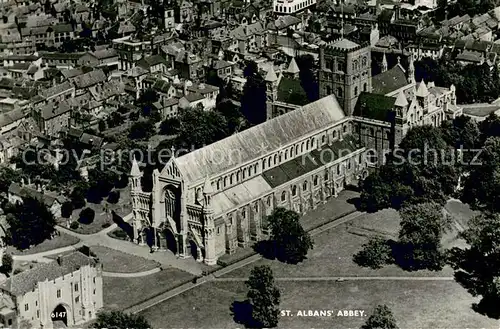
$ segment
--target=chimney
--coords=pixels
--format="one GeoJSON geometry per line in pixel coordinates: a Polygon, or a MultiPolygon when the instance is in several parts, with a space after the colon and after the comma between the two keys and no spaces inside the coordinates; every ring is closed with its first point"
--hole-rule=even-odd
{"type": "Polygon", "coordinates": [[[63,258],[61,254],[57,256],[57,262],[59,266],[62,266],[63,264],[63,258]]]}

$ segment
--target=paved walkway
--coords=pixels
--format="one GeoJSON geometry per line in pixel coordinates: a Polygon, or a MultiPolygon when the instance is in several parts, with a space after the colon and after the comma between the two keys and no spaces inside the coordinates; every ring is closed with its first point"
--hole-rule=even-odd
{"type": "Polygon", "coordinates": [[[141,272],[127,273],[112,272],[104,271],[102,273],[104,277],[114,277],[129,278],[142,277],[150,275],[161,271],[163,269],[159,268],[155,268],[153,269],[141,272]]]}
{"type": "MultiPolygon", "coordinates": [[[[164,267],[173,267],[186,272],[196,275],[201,275],[202,271],[201,265],[192,258],[186,259],[181,259],[177,257],[170,251],[158,251],[151,253],[150,249],[146,246],[140,246],[129,241],[115,239],[107,235],[110,232],[116,228],[117,224],[113,224],[97,233],[88,235],[84,234],[80,234],[60,226],[55,227],[58,231],[78,238],[81,241],[75,245],[30,255],[22,255],[14,256],[14,259],[20,261],[45,261],[44,257],[77,249],[83,245],[92,246],[102,246],[122,252],[152,260],[160,264],[164,267]]],[[[126,222],[132,218],[132,213],[123,218],[126,222]]]]}
{"type": "MultiPolygon", "coordinates": [[[[135,314],[147,309],[194,288],[204,283],[215,280],[219,280],[219,277],[230,272],[255,262],[263,258],[260,254],[256,254],[249,257],[228,266],[216,271],[209,276],[200,278],[196,283],[190,282],[180,286],[172,290],[167,291],[155,297],[150,299],[124,310],[126,312],[135,314]]],[[[364,213],[357,211],[349,214],[310,231],[309,232],[312,237],[332,228],[339,226],[362,215],[364,213]]]]}
{"type": "MultiPolygon", "coordinates": [[[[335,281],[339,282],[350,281],[372,281],[370,280],[379,281],[455,281],[454,277],[414,277],[416,276],[388,277],[369,276],[367,277],[278,277],[274,279],[277,281],[335,281]]],[[[229,282],[243,282],[247,280],[247,278],[213,278],[212,281],[229,282]]]]}

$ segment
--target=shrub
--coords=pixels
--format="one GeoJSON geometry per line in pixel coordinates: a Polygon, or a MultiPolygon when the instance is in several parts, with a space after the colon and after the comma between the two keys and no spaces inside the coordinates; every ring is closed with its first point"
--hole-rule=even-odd
{"type": "Polygon", "coordinates": [[[392,260],[392,250],[387,240],[379,237],[372,238],[368,243],[363,245],[363,249],[353,256],[353,261],[360,266],[367,267],[374,269],[378,269],[383,267],[384,265],[389,264],[392,260]]]}
{"type": "Polygon", "coordinates": [[[118,203],[118,202],[120,198],[120,192],[118,191],[111,191],[107,199],[108,202],[114,204],[118,203]]]}
{"type": "Polygon", "coordinates": [[[117,230],[112,233],[113,236],[119,239],[126,239],[128,238],[128,234],[123,230],[119,229],[121,230],[117,230]]]}
{"type": "Polygon", "coordinates": [[[85,245],[80,247],[77,250],[81,253],[87,256],[96,257],[98,256],[92,251],[91,250],[88,246],[85,245]]]}
{"type": "Polygon", "coordinates": [[[80,212],[79,221],[80,223],[85,224],[90,224],[94,221],[95,215],[95,211],[92,209],[88,207],[87,207],[80,212]]]}
{"type": "Polygon", "coordinates": [[[76,221],[75,221],[70,224],[70,228],[74,230],[79,228],[79,223],[76,221]]]}

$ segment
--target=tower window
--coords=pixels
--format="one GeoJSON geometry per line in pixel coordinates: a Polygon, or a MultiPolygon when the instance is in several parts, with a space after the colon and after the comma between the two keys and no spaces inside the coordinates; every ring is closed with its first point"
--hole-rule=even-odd
{"type": "Polygon", "coordinates": [[[337,90],[337,97],[341,98],[343,97],[343,93],[342,88],[339,87],[337,90]]]}

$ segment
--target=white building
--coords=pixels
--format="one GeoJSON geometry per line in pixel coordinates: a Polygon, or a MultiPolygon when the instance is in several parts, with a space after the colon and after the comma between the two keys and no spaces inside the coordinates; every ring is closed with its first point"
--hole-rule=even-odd
{"type": "Polygon", "coordinates": [[[40,264],[30,269],[14,275],[0,285],[0,326],[14,328],[21,322],[29,322],[32,328],[52,328],[56,325],[60,327],[77,325],[87,322],[96,318],[96,313],[103,307],[102,278],[102,267],[94,259],[90,258],[79,252],[74,252],[65,256],[59,256],[56,261],[40,264]]]}
{"type": "Polygon", "coordinates": [[[292,14],[303,11],[303,10],[312,6],[316,5],[317,1],[315,0],[273,0],[273,9],[274,13],[281,14],[292,14]]]}

